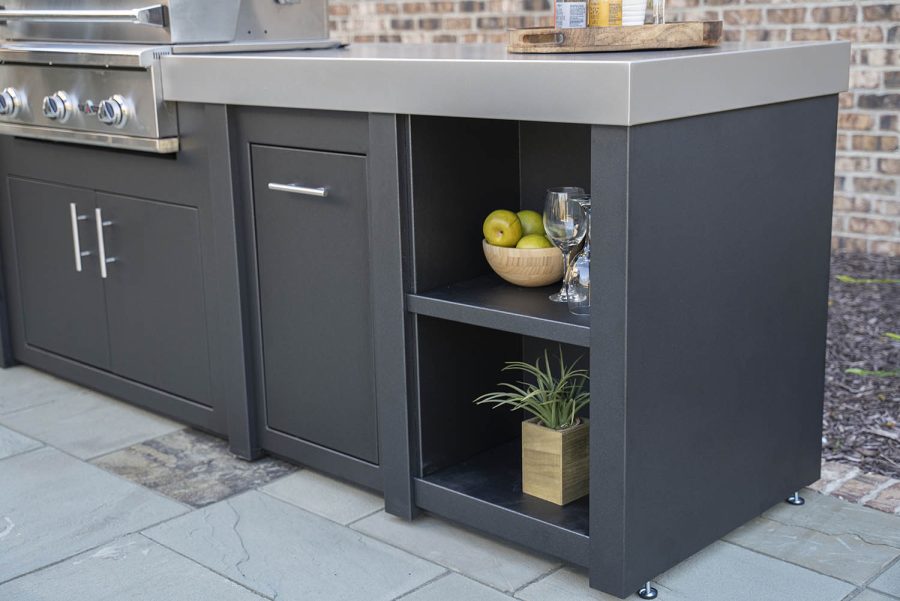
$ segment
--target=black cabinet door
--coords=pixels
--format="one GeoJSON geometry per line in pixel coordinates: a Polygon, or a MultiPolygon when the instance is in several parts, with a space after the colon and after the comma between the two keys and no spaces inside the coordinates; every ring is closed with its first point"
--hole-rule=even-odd
{"type": "Polygon", "coordinates": [[[21,290],[25,343],[84,363],[103,368],[109,367],[109,351],[104,293],[98,269],[96,235],[94,216],[94,192],[90,190],[9,177],[9,183],[15,250],[21,290]],[[81,257],[77,256],[79,250],[92,253],[81,257]]]}
{"type": "Polygon", "coordinates": [[[202,273],[198,211],[193,208],[97,192],[97,206],[108,226],[103,228],[106,257],[115,261],[108,263],[104,284],[107,302],[112,371],[120,375],[208,406],[211,404],[208,333],[202,273]]]}
{"type": "Polygon", "coordinates": [[[372,463],[378,463],[378,447],[369,269],[369,224],[365,157],[260,146],[252,147],[254,205],[258,269],[264,391],[267,427],[372,463]],[[270,184],[291,185],[310,188],[327,187],[327,197],[316,196],[309,190],[271,189],[270,184]]]}

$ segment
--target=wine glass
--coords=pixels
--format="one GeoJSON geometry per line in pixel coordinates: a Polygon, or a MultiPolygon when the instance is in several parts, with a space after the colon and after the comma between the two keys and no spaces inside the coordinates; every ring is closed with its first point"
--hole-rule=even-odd
{"type": "Polygon", "coordinates": [[[570,197],[580,203],[586,213],[587,223],[587,231],[582,249],[571,262],[571,275],[568,289],[569,297],[568,303],[570,312],[576,315],[589,315],[591,302],[590,275],[590,264],[591,256],[590,243],[592,225],[591,220],[591,195],[585,194],[581,195],[574,195],[570,197]]]}
{"type": "Polygon", "coordinates": [[[550,241],[562,251],[564,259],[564,278],[561,290],[549,297],[551,301],[567,303],[569,298],[570,266],[572,252],[583,240],[587,231],[587,217],[584,209],[576,198],[579,193],[572,188],[552,188],[547,191],[543,217],[546,234],[550,241]]]}

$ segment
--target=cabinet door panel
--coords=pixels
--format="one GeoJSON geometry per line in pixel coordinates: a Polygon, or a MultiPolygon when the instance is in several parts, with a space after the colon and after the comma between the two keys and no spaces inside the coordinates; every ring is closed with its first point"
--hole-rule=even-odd
{"type": "Polygon", "coordinates": [[[9,178],[15,248],[21,291],[25,338],[28,344],[93,366],[108,368],[109,352],[106,321],[106,305],[97,262],[93,191],[71,187],[15,178],[9,178]],[[76,228],[81,250],[93,254],[82,257],[80,273],[76,268],[75,235],[72,225],[71,203],[83,220],[76,220],[76,228]]]}
{"type": "Polygon", "coordinates": [[[103,230],[107,256],[116,260],[108,265],[108,278],[104,280],[107,301],[112,372],[205,405],[211,405],[209,355],[204,289],[203,285],[198,213],[196,209],[123,196],[97,193],[97,205],[102,211],[104,221],[112,223],[103,230]]]}
{"type": "Polygon", "coordinates": [[[259,146],[253,146],[252,155],[263,362],[267,424],[271,428],[372,463],[378,462],[377,416],[374,387],[371,300],[369,277],[369,231],[365,157],[259,146]],[[329,188],[327,197],[269,190],[269,183],[329,188]]]}

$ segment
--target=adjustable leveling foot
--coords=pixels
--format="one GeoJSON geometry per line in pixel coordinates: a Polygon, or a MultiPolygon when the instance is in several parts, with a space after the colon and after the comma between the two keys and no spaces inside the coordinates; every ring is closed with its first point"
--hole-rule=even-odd
{"type": "Polygon", "coordinates": [[[795,493],[786,499],[786,503],[796,506],[801,506],[805,504],[805,500],[800,496],[799,492],[795,492],[795,493]]]}
{"type": "Polygon", "coordinates": [[[642,599],[650,600],[658,598],[658,591],[652,586],[650,581],[647,581],[644,587],[638,591],[638,596],[642,599]]]}

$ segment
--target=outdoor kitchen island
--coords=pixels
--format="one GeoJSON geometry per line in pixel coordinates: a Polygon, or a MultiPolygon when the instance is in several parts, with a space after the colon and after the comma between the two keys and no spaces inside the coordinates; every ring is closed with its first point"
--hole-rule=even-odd
{"type": "Polygon", "coordinates": [[[342,50],[162,57],[162,86],[165,99],[203,112],[219,275],[217,319],[231,326],[229,344],[213,353],[220,374],[248,401],[227,407],[228,432],[234,451],[248,458],[267,451],[384,492],[387,510],[410,519],[421,509],[588,568],[592,586],[621,597],[818,478],[837,97],[848,83],[849,43],[737,45],[694,51],[544,56],[508,55],[503,47],[358,45],[342,50]],[[474,406],[473,398],[495,389],[504,361],[529,360],[562,347],[566,356],[583,356],[590,373],[590,496],[561,507],[522,494],[518,437],[521,415],[474,406]],[[594,196],[591,277],[595,292],[590,317],[577,317],[547,300],[548,288],[528,289],[500,283],[481,255],[481,221],[494,208],[541,209],[546,188],[580,185],[594,196]]]}

